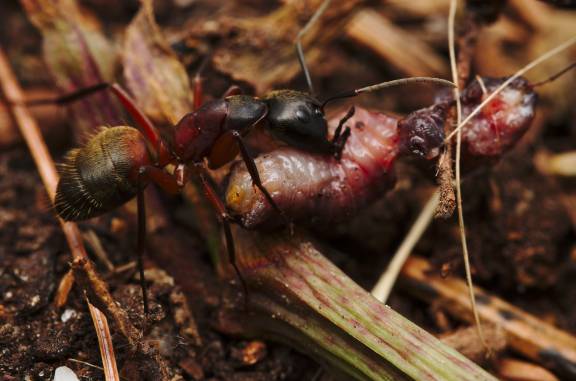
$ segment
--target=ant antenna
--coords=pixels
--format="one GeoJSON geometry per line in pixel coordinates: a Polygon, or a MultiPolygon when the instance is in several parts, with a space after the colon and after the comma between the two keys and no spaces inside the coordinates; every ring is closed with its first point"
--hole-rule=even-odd
{"type": "Polygon", "coordinates": [[[401,85],[412,83],[423,83],[421,82],[435,83],[446,86],[455,87],[456,85],[451,81],[439,78],[427,77],[409,77],[380,83],[353,90],[340,93],[325,100],[322,104],[321,109],[323,110],[328,103],[338,99],[354,97],[360,94],[365,93],[376,91],[385,88],[401,85]]]}
{"type": "Polygon", "coordinates": [[[309,20],[305,26],[300,30],[296,38],[296,45],[297,55],[301,68],[305,75],[309,90],[310,94],[314,96],[314,90],[312,81],[311,76],[308,69],[306,64],[303,50],[301,40],[304,34],[314,25],[330,4],[332,0],[325,0],[320,6],[309,20]]]}
{"type": "Polygon", "coordinates": [[[569,65],[555,74],[544,80],[535,83],[530,85],[531,88],[535,88],[553,81],[560,77],[564,74],[572,69],[576,68],[576,62],[574,62],[569,65]]]}

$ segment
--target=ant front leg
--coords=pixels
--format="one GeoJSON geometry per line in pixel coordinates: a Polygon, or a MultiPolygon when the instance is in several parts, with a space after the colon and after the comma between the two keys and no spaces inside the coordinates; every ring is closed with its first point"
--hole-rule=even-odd
{"type": "Polygon", "coordinates": [[[291,233],[293,232],[293,223],[284,212],[281,208],[279,208],[273,199],[268,191],[263,185],[260,178],[258,170],[253,158],[250,155],[247,148],[244,143],[241,134],[237,131],[232,131],[232,135],[236,140],[238,144],[242,158],[247,168],[252,180],[254,185],[263,193],[266,199],[270,204],[279,214],[288,226],[291,233]]]}
{"type": "Polygon", "coordinates": [[[196,165],[198,175],[200,179],[205,194],[216,210],[224,231],[229,262],[233,268],[242,285],[245,304],[247,304],[248,296],[248,290],[247,285],[236,263],[236,255],[233,236],[232,234],[230,225],[233,220],[227,211],[225,205],[218,196],[212,185],[209,181],[205,173],[205,170],[201,163],[196,165]]]}
{"type": "Polygon", "coordinates": [[[340,121],[336,129],[331,143],[334,151],[334,156],[339,160],[347,140],[350,135],[351,131],[347,126],[342,134],[342,129],[345,123],[354,115],[356,107],[352,106],[345,115],[340,121]]]}

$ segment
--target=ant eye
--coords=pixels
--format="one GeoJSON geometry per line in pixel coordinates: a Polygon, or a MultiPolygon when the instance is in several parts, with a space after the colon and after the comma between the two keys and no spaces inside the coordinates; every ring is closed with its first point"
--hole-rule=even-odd
{"type": "Polygon", "coordinates": [[[319,116],[323,116],[323,113],[321,109],[319,108],[315,108],[315,110],[314,110],[316,115],[319,116]]]}
{"type": "Polygon", "coordinates": [[[307,109],[303,108],[300,108],[296,110],[296,117],[301,123],[305,123],[304,124],[309,122],[311,118],[310,114],[307,109]]]}

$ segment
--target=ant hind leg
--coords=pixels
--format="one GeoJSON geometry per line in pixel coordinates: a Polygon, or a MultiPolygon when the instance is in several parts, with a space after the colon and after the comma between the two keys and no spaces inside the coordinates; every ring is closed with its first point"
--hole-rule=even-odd
{"type": "Polygon", "coordinates": [[[137,210],[137,251],[138,268],[140,276],[140,284],[142,291],[144,311],[147,316],[149,312],[149,307],[146,281],[144,275],[143,259],[146,247],[146,237],[147,233],[146,220],[146,210],[144,189],[148,182],[152,182],[157,185],[169,194],[176,194],[180,189],[176,177],[167,173],[156,167],[147,165],[139,168],[138,175],[137,210]]]}
{"type": "Polygon", "coordinates": [[[244,304],[247,305],[248,301],[248,288],[246,282],[239,269],[236,260],[236,254],[233,236],[232,234],[230,225],[233,220],[226,210],[225,206],[218,196],[212,185],[209,181],[204,172],[204,168],[200,165],[197,165],[199,177],[206,196],[218,212],[218,216],[224,231],[229,262],[233,268],[241,284],[244,295],[244,304]]]}
{"type": "Polygon", "coordinates": [[[139,172],[138,179],[137,208],[137,254],[138,266],[140,277],[140,283],[143,299],[144,312],[147,317],[149,310],[146,281],[144,275],[143,258],[145,250],[147,229],[146,226],[146,211],[145,206],[144,183],[143,179],[145,172],[144,166],[139,172]]]}
{"type": "Polygon", "coordinates": [[[23,103],[29,106],[51,104],[65,105],[65,104],[77,101],[85,97],[104,90],[110,90],[118,99],[132,118],[136,121],[139,128],[153,147],[159,150],[161,143],[161,138],[155,127],[151,121],[136,104],[135,100],[117,83],[109,83],[103,82],[88,87],[82,88],[68,94],[54,98],[29,100],[23,103]]]}
{"type": "Polygon", "coordinates": [[[293,232],[293,224],[289,217],[285,213],[276,203],[268,191],[263,185],[256,165],[253,159],[249,153],[242,139],[242,137],[238,131],[231,131],[238,144],[242,158],[247,168],[252,180],[254,185],[262,192],[266,199],[277,213],[279,214],[289,228],[291,235],[293,232]]]}

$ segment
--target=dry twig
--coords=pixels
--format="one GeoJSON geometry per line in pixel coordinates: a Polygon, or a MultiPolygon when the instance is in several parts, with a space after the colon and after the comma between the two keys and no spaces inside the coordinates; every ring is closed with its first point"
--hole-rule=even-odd
{"type": "Polygon", "coordinates": [[[357,13],[346,27],[346,33],[348,37],[365,46],[382,58],[384,62],[388,62],[406,74],[412,76],[438,76],[444,74],[446,65],[442,57],[438,55],[434,49],[417,37],[397,26],[378,13],[372,10],[363,10],[357,13]]]}
{"type": "MultiPolygon", "coordinates": [[[[472,50],[470,42],[474,37],[464,37],[459,40],[461,49],[459,53],[458,62],[456,62],[455,43],[455,20],[458,2],[457,0],[452,0],[450,4],[450,10],[448,22],[449,45],[450,61],[453,80],[457,85],[453,90],[456,103],[456,116],[457,124],[460,124],[462,117],[462,108],[460,100],[460,87],[464,86],[470,74],[470,65],[472,50]]],[[[457,135],[455,166],[455,173],[458,219],[466,276],[469,292],[469,296],[472,310],[479,337],[485,348],[490,352],[490,348],[485,338],[477,309],[476,302],[473,290],[473,285],[466,234],[462,203],[461,178],[461,147],[462,143],[461,130],[457,135]]],[[[474,27],[469,27],[467,34],[475,34],[476,28],[474,27]]],[[[452,144],[448,142],[448,147],[452,144]]]]}
{"type": "Polygon", "coordinates": [[[401,270],[411,252],[426,230],[433,218],[439,202],[440,195],[439,191],[435,191],[422,210],[390,262],[387,269],[381,276],[371,292],[374,297],[383,303],[386,303],[401,270]]]}
{"type": "MultiPolygon", "coordinates": [[[[478,311],[483,321],[489,324],[503,327],[511,348],[530,359],[539,363],[569,379],[576,379],[576,338],[568,333],[554,327],[542,320],[494,296],[475,286],[474,293],[478,301],[478,311]]],[[[470,309],[467,286],[462,280],[454,277],[444,278],[438,275],[432,275],[433,267],[429,262],[422,258],[411,256],[402,271],[401,282],[402,288],[426,302],[434,302],[458,318],[470,322],[474,321],[470,309]]]]}

